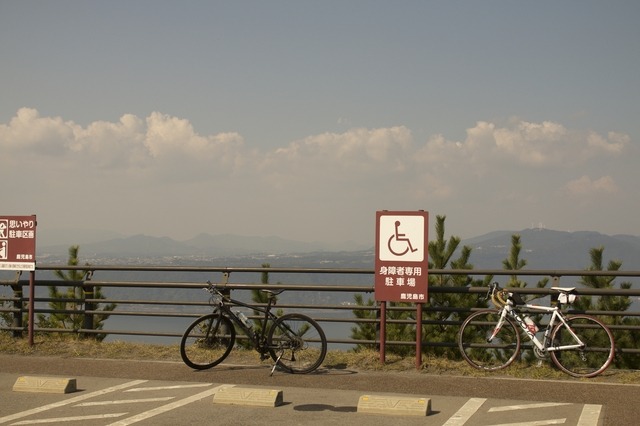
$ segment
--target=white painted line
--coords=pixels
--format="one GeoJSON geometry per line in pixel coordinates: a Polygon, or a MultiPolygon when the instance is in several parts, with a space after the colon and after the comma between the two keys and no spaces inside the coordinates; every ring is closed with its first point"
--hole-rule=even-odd
{"type": "Polygon", "coordinates": [[[471,398],[449,419],[447,421],[443,426],[462,426],[473,416],[486,400],[485,398],[471,398]]]}
{"type": "Polygon", "coordinates": [[[33,420],[27,420],[15,423],[12,425],[23,425],[38,424],[53,423],[66,422],[77,421],[96,420],[100,419],[120,417],[127,414],[126,412],[124,413],[117,413],[97,415],[78,416],[70,417],[51,418],[47,419],[33,420]]]}
{"type": "Polygon", "coordinates": [[[577,426],[587,426],[598,425],[599,420],[602,407],[601,405],[585,404],[582,411],[581,415],[578,421],[577,426]]]}
{"type": "Polygon", "coordinates": [[[492,426],[542,426],[558,424],[563,424],[566,422],[566,418],[562,419],[555,419],[536,421],[524,422],[504,424],[494,425],[492,426]]]}
{"type": "Polygon", "coordinates": [[[211,383],[199,383],[201,384],[178,385],[164,386],[152,387],[136,388],[127,390],[124,392],[141,392],[146,391],[167,390],[182,389],[191,388],[204,387],[208,387],[212,385],[211,383]]]}
{"type": "Polygon", "coordinates": [[[571,403],[534,403],[532,404],[526,404],[506,406],[497,407],[493,407],[488,410],[490,412],[494,412],[509,411],[526,409],[545,408],[559,406],[567,405],[571,405],[571,403]]]}
{"type": "Polygon", "coordinates": [[[7,416],[3,417],[0,417],[0,424],[5,423],[34,414],[74,403],[105,394],[141,384],[147,382],[147,380],[136,380],[119,385],[86,394],[36,408],[7,416]]]}
{"type": "Polygon", "coordinates": [[[160,397],[158,398],[146,398],[142,399],[120,400],[104,401],[92,402],[88,402],[75,405],[75,407],[98,406],[114,405],[125,404],[129,404],[151,402],[157,402],[170,400],[175,398],[173,397],[160,397]]]}
{"type": "Polygon", "coordinates": [[[108,425],[109,426],[127,426],[139,422],[180,407],[200,400],[213,395],[221,388],[226,385],[222,385],[217,387],[213,388],[184,399],[153,409],[108,425]]]}

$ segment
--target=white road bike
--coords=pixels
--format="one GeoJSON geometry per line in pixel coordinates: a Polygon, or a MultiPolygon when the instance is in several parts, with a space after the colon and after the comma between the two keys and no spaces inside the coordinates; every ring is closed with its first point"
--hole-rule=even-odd
{"type": "Polygon", "coordinates": [[[606,370],[612,362],[615,352],[614,339],[609,329],[598,319],[588,315],[566,315],[561,312],[562,305],[572,303],[575,299],[575,288],[551,287],[557,293],[558,303],[550,307],[525,303],[519,294],[500,288],[497,283],[492,283],[487,294],[497,308],[478,311],[470,315],[461,326],[458,338],[458,346],[465,360],[475,368],[491,371],[505,368],[518,359],[521,351],[521,333],[532,341],[534,355],[540,359],[551,359],[560,370],[574,377],[594,377],[606,370]],[[540,330],[527,313],[540,313],[551,316],[548,324],[544,330],[540,330]],[[535,333],[543,333],[540,340],[535,333]]]}

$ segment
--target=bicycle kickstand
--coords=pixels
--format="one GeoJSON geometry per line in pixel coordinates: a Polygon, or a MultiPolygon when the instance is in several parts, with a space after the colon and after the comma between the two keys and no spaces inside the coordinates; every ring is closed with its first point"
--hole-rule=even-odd
{"type": "Polygon", "coordinates": [[[283,352],[281,352],[277,359],[275,361],[270,373],[270,377],[272,376],[274,372],[278,365],[278,363],[280,360],[283,354],[283,352]]]}

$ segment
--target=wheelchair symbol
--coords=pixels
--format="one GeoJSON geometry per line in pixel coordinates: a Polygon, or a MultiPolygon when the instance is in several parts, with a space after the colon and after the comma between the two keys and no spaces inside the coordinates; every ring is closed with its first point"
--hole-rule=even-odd
{"type": "Polygon", "coordinates": [[[390,237],[388,241],[388,248],[391,253],[396,256],[403,256],[409,252],[414,253],[419,249],[413,247],[409,238],[404,233],[400,233],[399,228],[402,222],[398,221],[395,221],[395,231],[390,237]]]}

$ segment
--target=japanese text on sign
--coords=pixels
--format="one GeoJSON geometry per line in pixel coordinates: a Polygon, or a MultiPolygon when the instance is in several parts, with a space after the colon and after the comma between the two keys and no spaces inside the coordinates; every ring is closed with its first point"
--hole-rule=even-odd
{"type": "Polygon", "coordinates": [[[382,211],[377,213],[376,234],[376,260],[375,293],[376,300],[393,301],[403,301],[421,303],[427,300],[428,267],[427,252],[428,240],[427,235],[428,213],[423,211],[415,212],[394,212],[382,211]]]}
{"type": "Polygon", "coordinates": [[[36,216],[0,216],[0,269],[17,270],[35,270],[35,262],[36,220],[36,216]]]}

